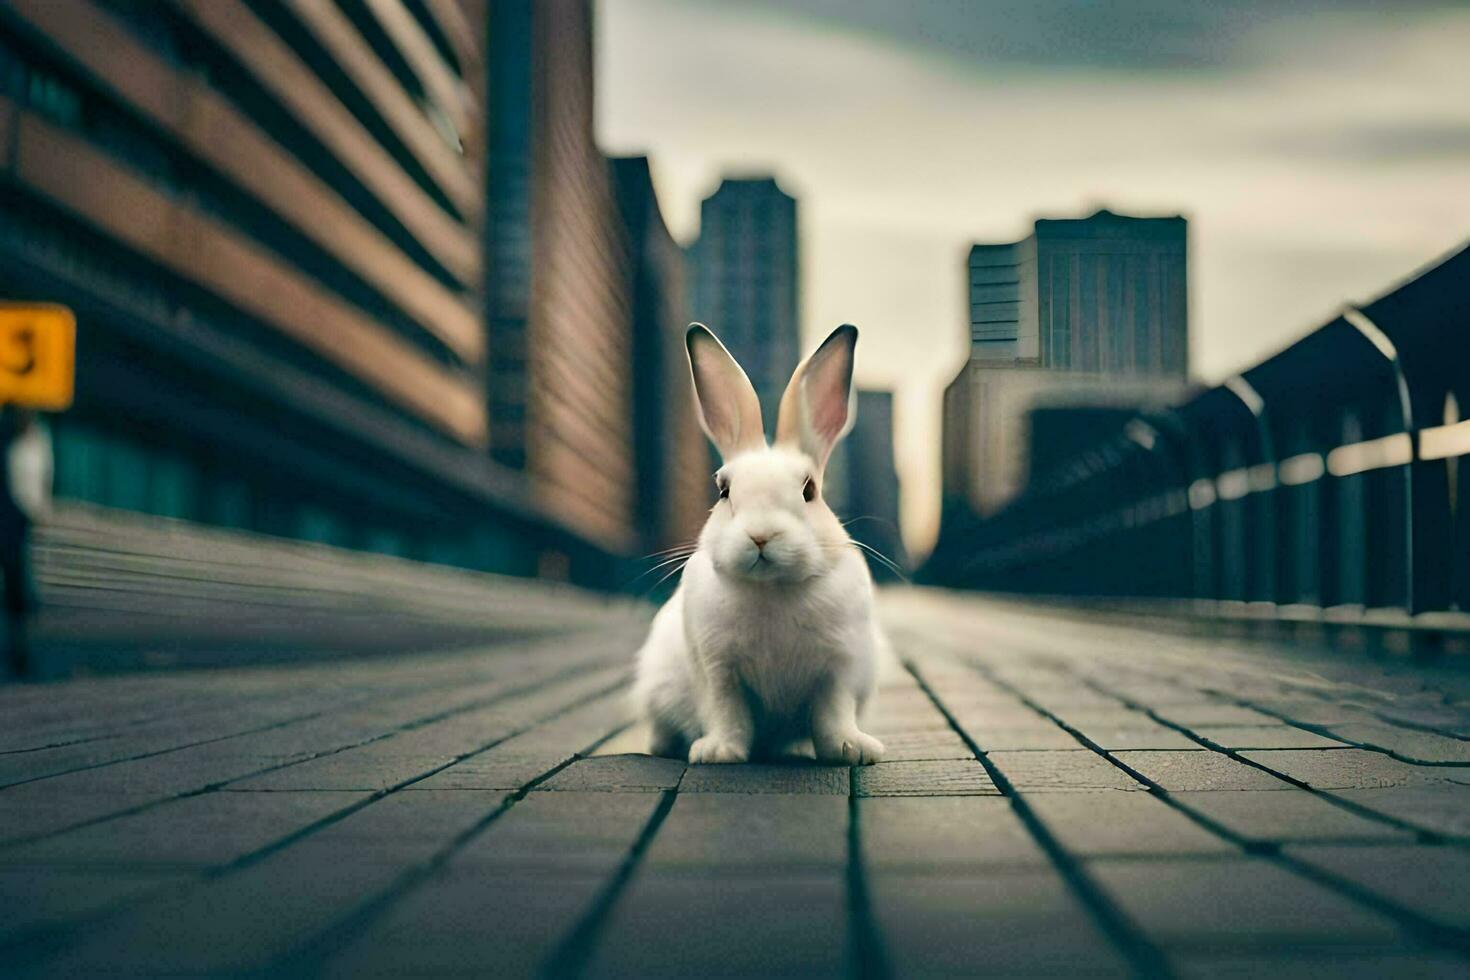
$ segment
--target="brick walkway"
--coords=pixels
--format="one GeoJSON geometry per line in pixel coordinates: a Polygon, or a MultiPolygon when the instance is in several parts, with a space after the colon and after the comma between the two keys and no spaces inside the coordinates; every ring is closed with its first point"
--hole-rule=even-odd
{"type": "Polygon", "coordinates": [[[890,595],[886,609],[906,667],[889,679],[871,728],[887,742],[890,762],[857,771],[804,764],[697,767],[634,755],[622,692],[636,636],[625,620],[596,635],[469,653],[213,672],[157,674],[0,689],[0,956],[6,976],[154,974],[749,976],[899,975],[1467,976],[1470,932],[1470,685],[1463,672],[1202,639],[1013,605],[913,592],[890,595]]]}

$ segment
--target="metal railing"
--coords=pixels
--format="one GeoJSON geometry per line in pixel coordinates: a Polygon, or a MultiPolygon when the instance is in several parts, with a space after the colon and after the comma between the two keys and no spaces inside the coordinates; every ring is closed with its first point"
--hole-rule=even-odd
{"type": "Polygon", "coordinates": [[[1164,597],[1271,604],[1277,607],[1388,609],[1410,614],[1470,609],[1470,468],[1461,464],[1470,446],[1470,254],[1468,247],[1366,306],[1352,308],[1275,356],[1167,411],[1136,416],[1111,438],[1034,477],[1019,497],[994,517],[950,521],[924,574],[929,581],[956,586],[1068,595],[1164,597]]]}

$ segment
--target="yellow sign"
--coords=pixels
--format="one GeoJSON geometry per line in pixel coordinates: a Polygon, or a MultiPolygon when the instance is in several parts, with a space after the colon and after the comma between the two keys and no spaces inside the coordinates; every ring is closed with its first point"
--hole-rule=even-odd
{"type": "Polygon", "coordinates": [[[0,303],[0,404],[10,404],[51,411],[61,411],[70,406],[73,397],[75,342],[75,319],[72,311],[60,305],[45,304],[25,305],[0,303]]]}

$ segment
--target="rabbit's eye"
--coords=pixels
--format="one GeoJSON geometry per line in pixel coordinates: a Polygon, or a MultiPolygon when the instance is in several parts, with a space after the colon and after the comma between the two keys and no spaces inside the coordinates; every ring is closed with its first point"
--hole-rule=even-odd
{"type": "Polygon", "coordinates": [[[718,496],[720,500],[728,499],[729,495],[729,484],[727,480],[717,479],[716,483],[718,492],[718,496]]]}
{"type": "Polygon", "coordinates": [[[803,497],[805,501],[810,502],[814,500],[817,494],[817,488],[813,478],[808,477],[803,488],[803,497]]]}

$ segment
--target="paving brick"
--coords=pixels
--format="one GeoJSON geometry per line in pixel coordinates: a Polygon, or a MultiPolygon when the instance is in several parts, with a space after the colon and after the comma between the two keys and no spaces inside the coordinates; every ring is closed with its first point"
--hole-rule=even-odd
{"type": "Polygon", "coordinates": [[[1202,749],[1197,751],[1179,752],[1128,751],[1113,753],[1120,761],[1170,792],[1212,790],[1294,790],[1291,784],[1222,754],[1202,749]]]}
{"type": "Polygon", "coordinates": [[[1117,697],[1087,688],[1077,679],[1068,678],[1057,685],[1019,689],[1019,693],[1032,703],[1049,712],[1064,717],[1071,711],[1081,710],[1101,710],[1124,709],[1122,702],[1117,697]]]}
{"type": "Polygon", "coordinates": [[[1109,676],[1099,676],[1094,679],[1109,691],[1133,703],[1155,709],[1170,706],[1192,706],[1218,703],[1217,699],[1196,689],[1178,684],[1160,682],[1153,679],[1128,680],[1109,676]]]}
{"type": "Polygon", "coordinates": [[[568,792],[533,794],[516,803],[455,851],[447,863],[450,869],[471,874],[497,875],[503,872],[532,872],[554,875],[611,874],[625,859],[661,803],[658,793],[584,793],[568,792]]]}
{"type": "Polygon", "coordinates": [[[1413,978],[1417,980],[1463,980],[1466,969],[1466,959],[1449,954],[1411,948],[1400,951],[1375,951],[1322,949],[1273,953],[1192,952],[1174,958],[1172,965],[1178,975],[1189,980],[1253,980],[1264,977],[1330,977],[1334,980],[1380,980],[1391,977],[1413,978]]]}
{"type": "Polygon", "coordinates": [[[1317,789],[1360,789],[1396,786],[1419,785],[1447,781],[1447,769],[1439,767],[1415,766],[1369,750],[1342,749],[1321,751],[1305,750],[1248,750],[1240,752],[1242,756],[1317,789]]]}
{"type": "Polygon", "coordinates": [[[1390,841],[1411,839],[1411,835],[1386,823],[1357,815],[1313,793],[1296,789],[1292,792],[1274,793],[1227,791],[1183,792],[1172,794],[1175,802],[1219,824],[1240,837],[1253,842],[1274,842],[1316,840],[1365,840],[1390,841]]]}
{"type": "Polygon", "coordinates": [[[1165,706],[1157,708],[1155,713],[1161,717],[1185,728],[1192,729],[1198,726],[1255,726],[1284,724],[1278,719],[1253,709],[1226,703],[1165,706]]]}
{"type": "Polygon", "coordinates": [[[449,874],[436,876],[393,903],[385,915],[332,956],[319,971],[321,976],[336,978],[427,976],[476,976],[537,977],[565,934],[572,929],[606,884],[602,875],[545,874],[532,871],[512,871],[488,875],[449,874]]]}
{"type": "Polygon", "coordinates": [[[1443,784],[1359,790],[1333,790],[1331,795],[1350,801],[1365,808],[1445,836],[1470,838],[1470,787],[1453,784],[1443,784]]]}
{"type": "Polygon", "coordinates": [[[0,755],[0,787],[7,786],[84,767],[99,765],[125,757],[138,751],[114,738],[36,751],[24,751],[0,755]]]}
{"type": "Polygon", "coordinates": [[[973,754],[963,740],[952,729],[911,731],[890,734],[883,737],[885,762],[907,761],[922,761],[973,758],[973,754]]]}
{"type": "Polygon", "coordinates": [[[347,792],[314,792],[262,795],[214,792],[167,802],[135,814],[81,828],[40,841],[0,852],[0,862],[11,864],[114,865],[135,868],[222,865],[256,851],[367,798],[367,794],[347,792]]]}
{"type": "Polygon", "coordinates": [[[453,762],[453,756],[398,756],[384,743],[347,751],[274,770],[230,784],[230,789],[248,791],[355,790],[374,791],[388,789],[424,776],[453,762]]]}
{"type": "Polygon", "coordinates": [[[501,752],[497,749],[462,760],[424,779],[411,784],[405,791],[436,790],[517,790],[575,757],[573,750],[558,751],[553,748],[536,755],[529,747],[522,747],[520,752],[501,752]]]}
{"type": "MultiPolygon", "coordinates": [[[[483,823],[501,810],[509,794],[492,790],[402,791],[383,797],[316,832],[311,839],[310,848],[314,854],[337,848],[344,860],[389,862],[407,864],[429,860],[438,851],[483,823]]],[[[299,794],[267,794],[271,798],[299,794]]],[[[261,799],[263,794],[242,794],[261,799]]]]}
{"type": "Polygon", "coordinates": [[[953,705],[946,703],[946,707],[963,730],[991,728],[998,729],[1018,729],[1029,728],[1047,731],[1058,730],[1053,722],[1044,715],[1022,705],[999,707],[991,705],[968,706],[957,704],[953,705]]]}
{"type": "Polygon", "coordinates": [[[196,976],[209,973],[258,972],[363,905],[367,900],[389,887],[402,871],[390,864],[333,860],[308,860],[305,853],[289,849],[228,876],[199,883],[129,906],[73,939],[63,948],[49,949],[33,969],[37,974],[82,976],[149,975],[196,976]]]}
{"type": "Polygon", "coordinates": [[[919,762],[886,762],[854,769],[854,795],[861,797],[913,796],[1000,795],[983,766],[972,758],[967,760],[954,760],[919,762]]]}
{"type": "Polygon", "coordinates": [[[1067,852],[1078,857],[1141,856],[1238,853],[1237,847],[1205,829],[1152,794],[1084,791],[1039,793],[1027,797],[1027,805],[1067,852]]]}
{"type": "Polygon", "coordinates": [[[1070,751],[1010,751],[989,753],[987,757],[1019,793],[1097,789],[1120,790],[1141,790],[1146,788],[1092,750],[1081,749],[1070,751]]]}
{"type": "Polygon", "coordinates": [[[218,743],[74,772],[5,790],[9,793],[36,787],[41,792],[62,795],[80,795],[84,794],[121,795],[147,794],[162,798],[197,791],[247,776],[277,764],[274,760],[248,755],[225,755],[229,743],[218,743]]]}
{"type": "Polygon", "coordinates": [[[1446,703],[1439,691],[1432,690],[1421,693],[1418,698],[1391,701],[1375,707],[1374,713],[1385,722],[1402,723],[1411,727],[1436,730],[1444,734],[1457,736],[1462,739],[1470,738],[1470,700],[1465,697],[1462,692],[1455,696],[1452,703],[1446,703]]]}
{"type": "Polygon", "coordinates": [[[163,798],[154,793],[86,794],[56,793],[43,782],[28,784],[0,792],[0,846],[57,832],[95,820],[158,802],[163,798]]]}
{"type": "Polygon", "coordinates": [[[921,703],[916,702],[906,705],[881,705],[862,721],[864,730],[882,739],[894,734],[910,732],[943,732],[952,730],[948,720],[931,702],[926,699],[921,703]]]}
{"type": "Polygon", "coordinates": [[[677,788],[687,765],[678,760],[640,755],[624,755],[580,759],[535,787],[540,791],[655,792],[677,788]]]}
{"type": "Polygon", "coordinates": [[[758,869],[791,872],[817,869],[842,870],[848,862],[849,800],[844,796],[813,794],[808,795],[680,793],[645,854],[642,865],[651,872],[702,869],[717,873],[748,872],[758,869]]]}
{"type": "Polygon", "coordinates": [[[1403,761],[1423,763],[1457,763],[1470,765],[1470,741],[1436,734],[1377,724],[1348,724],[1331,727],[1333,734],[1346,741],[1375,747],[1388,752],[1403,761]]]}
{"type": "Polygon", "coordinates": [[[1086,728],[1078,729],[1087,740],[1100,748],[1108,750],[1198,750],[1199,745],[1177,731],[1160,726],[1149,728],[1131,726],[1119,728],[1109,728],[1097,723],[1086,728]]]}
{"type": "Polygon", "coordinates": [[[1393,921],[1263,859],[1224,858],[1216,860],[1176,859],[1149,861],[1094,861],[1087,866],[1092,877],[1154,941],[1169,947],[1287,948],[1292,950],[1314,945],[1386,946],[1401,940],[1393,921]]]}
{"type": "Polygon", "coordinates": [[[920,872],[933,873],[991,870],[1035,870],[1049,866],[1049,861],[1014,811],[1009,800],[995,797],[956,796],[948,797],[875,797],[858,800],[858,832],[864,865],[871,872],[920,872]]]}
{"type": "Polygon", "coordinates": [[[1286,854],[1338,877],[1349,880],[1370,892],[1450,929],[1470,930],[1470,851],[1454,846],[1325,846],[1304,844],[1287,847],[1286,854]]]}
{"type": "Polygon", "coordinates": [[[870,877],[868,897],[889,958],[897,976],[1128,976],[1130,972],[1053,871],[1004,873],[932,876],[885,872],[870,877]]]}
{"type": "Polygon", "coordinates": [[[1361,707],[1340,702],[1323,700],[1319,698],[1310,699],[1291,697],[1259,697],[1253,699],[1260,707],[1295,723],[1314,727],[1353,723],[1373,719],[1372,714],[1361,707]]]}
{"type": "Polygon", "coordinates": [[[614,906],[590,962],[589,975],[601,977],[834,977],[846,975],[848,950],[845,879],[839,873],[709,878],[685,875],[637,875],[614,906]]]}
{"type": "Polygon", "coordinates": [[[72,869],[31,867],[0,869],[0,907],[5,911],[0,917],[0,943],[14,941],[27,931],[57,926],[134,900],[161,889],[177,888],[184,879],[182,875],[145,871],[110,869],[72,869]]]}
{"type": "Polygon", "coordinates": [[[744,764],[740,765],[701,765],[689,766],[679,787],[681,793],[801,793],[832,794],[845,796],[849,794],[849,767],[833,767],[814,765],[782,765],[744,764]]]}
{"type": "Polygon", "coordinates": [[[983,752],[1014,750],[1043,750],[1076,749],[1081,747],[1077,739],[1060,728],[1048,722],[1044,725],[1019,728],[994,728],[981,725],[967,724],[963,725],[965,732],[983,752]]]}
{"type": "Polygon", "coordinates": [[[1342,741],[1330,738],[1292,726],[1279,725],[1275,726],[1202,726],[1192,729],[1196,735],[1220,747],[1231,749],[1288,749],[1341,748],[1346,747],[1342,741]]]}

